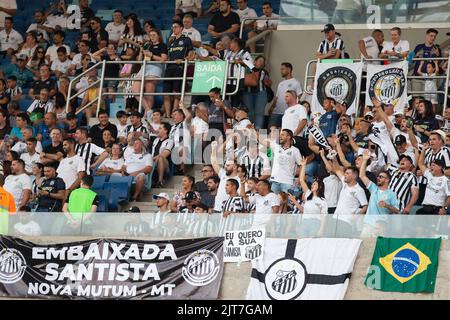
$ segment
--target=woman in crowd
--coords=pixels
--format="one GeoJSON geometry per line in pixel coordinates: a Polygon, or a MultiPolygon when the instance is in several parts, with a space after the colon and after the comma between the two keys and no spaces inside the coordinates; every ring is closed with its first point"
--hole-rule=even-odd
{"type": "Polygon", "coordinates": [[[124,161],[122,149],[121,145],[117,143],[114,143],[111,148],[110,153],[111,155],[101,163],[97,171],[96,170],[96,175],[121,175],[122,168],[125,162],[124,161]]]}
{"type": "Polygon", "coordinates": [[[40,67],[44,64],[50,65],[50,61],[46,59],[45,54],[45,50],[43,47],[39,46],[34,52],[32,56],[32,57],[27,64],[27,67],[33,72],[35,81],[36,80],[38,80],[40,76],[40,67]]]}
{"type": "MultiPolygon", "coordinates": [[[[182,207],[185,207],[186,203],[184,199],[187,192],[194,191],[195,179],[195,178],[189,175],[185,175],[182,179],[181,186],[181,190],[177,191],[174,195],[170,205],[172,213],[173,212],[179,212],[182,207]]],[[[196,194],[198,198],[200,198],[200,194],[199,193],[195,191],[196,194]]]]}
{"type": "Polygon", "coordinates": [[[126,26],[124,32],[119,40],[118,47],[122,49],[122,53],[126,53],[127,48],[131,47],[135,50],[137,50],[139,46],[143,41],[143,33],[141,25],[136,15],[131,14],[127,17],[126,22],[126,26]]]}
{"type": "Polygon", "coordinates": [[[414,122],[414,127],[416,132],[421,139],[422,143],[427,142],[430,135],[432,131],[439,129],[439,123],[435,116],[433,112],[433,106],[431,102],[427,100],[421,100],[418,105],[417,116],[414,122]]]}

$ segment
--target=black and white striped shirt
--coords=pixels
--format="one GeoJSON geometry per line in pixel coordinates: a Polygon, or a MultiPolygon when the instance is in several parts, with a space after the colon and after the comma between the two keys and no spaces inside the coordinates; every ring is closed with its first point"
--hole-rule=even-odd
{"type": "Polygon", "coordinates": [[[171,138],[173,142],[175,147],[179,147],[179,146],[183,145],[184,137],[188,138],[188,132],[187,127],[184,120],[182,122],[173,125],[169,134],[170,140],[171,138]]]}
{"type": "Polygon", "coordinates": [[[224,201],[222,205],[222,213],[225,212],[241,213],[246,212],[247,206],[246,208],[245,202],[243,198],[239,196],[234,196],[236,197],[231,197],[224,201]]]}
{"type": "Polygon", "coordinates": [[[174,143],[172,139],[167,138],[163,140],[159,139],[161,138],[156,138],[153,142],[151,152],[151,154],[154,158],[162,153],[162,151],[167,150],[172,151],[173,147],[174,147],[174,143]]]}
{"type": "MultiPolygon", "coordinates": [[[[253,203],[248,202],[247,205],[247,212],[255,212],[256,210],[256,203],[257,202],[253,203]]],[[[256,195],[257,194],[250,191],[247,191],[246,194],[248,197],[252,197],[256,195]]]]}
{"type": "Polygon", "coordinates": [[[90,167],[93,162],[94,157],[100,155],[106,150],[92,143],[85,143],[83,144],[77,144],[75,150],[76,154],[80,156],[82,158],[83,162],[83,168],[87,175],[91,175],[91,171],[90,167]]]}
{"type": "MultiPolygon", "coordinates": [[[[123,33],[120,38],[120,40],[130,40],[136,42],[143,42],[143,36],[141,35],[132,35],[123,33]]],[[[133,45],[128,43],[124,43],[122,52],[125,53],[128,47],[130,47],[134,49],[134,50],[138,49],[137,47],[133,45]]]]}
{"type": "Polygon", "coordinates": [[[245,166],[247,170],[247,177],[245,178],[259,178],[261,177],[264,170],[268,168],[270,169],[270,163],[268,158],[266,159],[262,156],[257,154],[256,158],[252,159],[249,155],[245,155],[244,157],[237,159],[240,159],[240,164],[246,165],[245,166]]]}
{"type": "MultiPolygon", "coordinates": [[[[441,160],[445,162],[446,167],[450,167],[450,150],[448,147],[444,146],[437,152],[435,154],[431,148],[426,151],[424,162],[427,167],[429,167],[432,161],[437,160],[441,160]]],[[[421,184],[425,184],[427,183],[427,179],[423,176],[421,176],[419,180],[420,185],[421,184]]]]}
{"type": "Polygon", "coordinates": [[[142,132],[147,134],[148,133],[148,129],[141,123],[141,125],[137,127],[135,127],[132,125],[128,125],[125,130],[126,134],[127,137],[129,133],[134,132],[142,132]]]}
{"type": "Polygon", "coordinates": [[[337,37],[331,42],[328,42],[326,39],[321,42],[317,51],[322,54],[325,54],[329,52],[332,48],[337,49],[339,49],[341,53],[341,57],[339,58],[344,58],[344,52],[345,48],[343,40],[337,37]]]}
{"type": "Polygon", "coordinates": [[[395,192],[399,200],[399,210],[402,211],[410,201],[412,196],[411,188],[419,188],[419,181],[417,176],[412,172],[405,172],[403,173],[391,166],[389,169],[392,177],[388,188],[395,192]]]}
{"type": "MultiPolygon", "coordinates": [[[[220,52],[220,58],[224,60],[231,62],[239,59],[247,63],[248,65],[253,66],[253,59],[251,55],[248,51],[242,49],[236,53],[229,50],[225,50],[220,52]]],[[[238,64],[229,65],[228,78],[236,77],[240,79],[244,79],[245,75],[245,67],[241,66],[238,64]],[[239,73],[239,68],[241,70],[239,73]]],[[[238,81],[231,79],[226,82],[231,85],[236,85],[238,81]]]]}

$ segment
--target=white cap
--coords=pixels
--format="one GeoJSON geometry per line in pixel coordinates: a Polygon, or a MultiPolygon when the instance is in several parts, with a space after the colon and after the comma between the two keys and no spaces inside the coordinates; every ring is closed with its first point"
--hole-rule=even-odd
{"type": "Polygon", "coordinates": [[[170,201],[170,198],[168,194],[166,193],[161,193],[157,195],[153,195],[153,199],[156,200],[159,198],[163,198],[169,201],[170,201]]]}

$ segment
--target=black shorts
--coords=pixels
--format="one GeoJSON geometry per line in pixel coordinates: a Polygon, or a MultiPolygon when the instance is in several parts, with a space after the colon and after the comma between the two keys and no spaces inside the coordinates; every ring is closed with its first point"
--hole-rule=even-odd
{"type": "MultiPolygon", "coordinates": [[[[175,92],[179,93],[181,92],[182,80],[164,80],[163,87],[163,92],[168,92],[170,93],[175,92]]],[[[177,67],[171,66],[173,67],[168,67],[165,72],[164,77],[183,77],[183,67],[175,66],[177,67]]]]}

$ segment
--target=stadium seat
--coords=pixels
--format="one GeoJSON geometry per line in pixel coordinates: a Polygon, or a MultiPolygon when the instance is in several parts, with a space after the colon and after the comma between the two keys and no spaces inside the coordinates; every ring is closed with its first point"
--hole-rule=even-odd
{"type": "Polygon", "coordinates": [[[108,200],[110,197],[110,190],[98,190],[94,192],[96,192],[99,199],[99,204],[97,210],[97,212],[101,212],[100,213],[109,211],[108,204],[108,200]]]}
{"type": "MultiPolygon", "coordinates": [[[[110,189],[111,191],[111,198],[114,198],[114,200],[118,201],[121,200],[128,201],[130,196],[131,188],[128,183],[129,182],[106,182],[104,185],[104,189],[110,189]]],[[[110,203],[113,199],[110,199],[110,203]]]]}
{"type": "Polygon", "coordinates": [[[27,110],[30,106],[33,101],[32,99],[24,97],[26,98],[22,98],[24,99],[19,100],[19,104],[20,110],[26,112],[27,110]]]}
{"type": "Polygon", "coordinates": [[[94,181],[92,187],[92,189],[102,190],[104,185],[108,180],[109,176],[94,176],[94,181]]]}
{"type": "Polygon", "coordinates": [[[121,110],[125,111],[125,105],[123,103],[119,102],[112,102],[114,103],[110,103],[109,113],[110,117],[115,117],[116,113],[121,110]]]}

